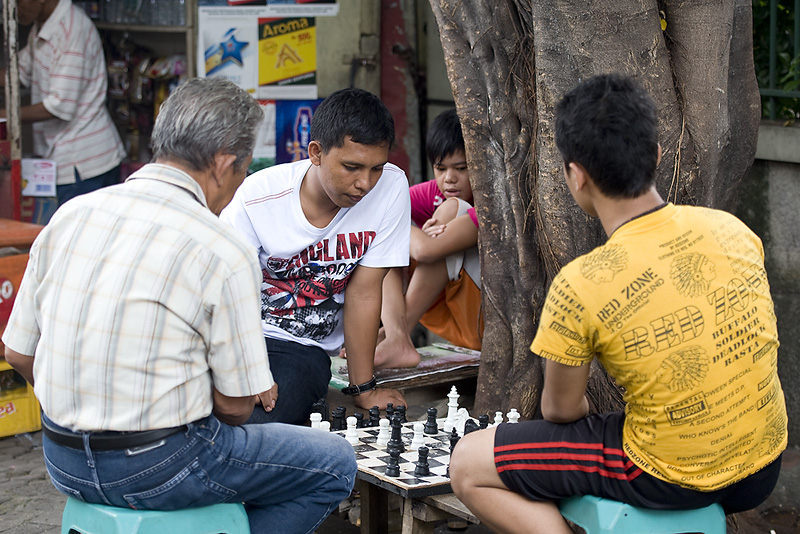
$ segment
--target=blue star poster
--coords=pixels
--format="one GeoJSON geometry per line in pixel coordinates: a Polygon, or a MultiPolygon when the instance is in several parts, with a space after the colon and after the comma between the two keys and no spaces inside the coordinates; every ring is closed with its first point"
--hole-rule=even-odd
{"type": "Polygon", "coordinates": [[[253,17],[242,15],[212,13],[201,10],[199,14],[199,45],[203,60],[198,63],[198,75],[202,77],[222,77],[232,81],[252,94],[256,92],[258,81],[258,22],[253,17]]]}

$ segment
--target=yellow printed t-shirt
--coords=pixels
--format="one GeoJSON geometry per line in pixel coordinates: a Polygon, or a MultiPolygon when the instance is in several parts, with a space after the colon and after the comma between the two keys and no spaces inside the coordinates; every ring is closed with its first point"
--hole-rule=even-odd
{"type": "Polygon", "coordinates": [[[777,374],[777,328],[759,238],[734,216],[709,208],[670,205],[627,223],[615,231],[607,243],[567,264],[551,284],[531,351],[541,356],[566,365],[587,364],[595,355],[625,392],[626,407],[623,440],[626,455],[639,467],[657,478],[700,490],[715,490],[742,479],[772,462],[787,445],[787,417],[783,393],[777,374]]]}

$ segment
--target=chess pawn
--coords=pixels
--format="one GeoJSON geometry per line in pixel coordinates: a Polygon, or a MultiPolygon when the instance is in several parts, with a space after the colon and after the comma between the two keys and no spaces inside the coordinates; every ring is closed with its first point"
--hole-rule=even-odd
{"type": "Polygon", "coordinates": [[[399,406],[395,407],[395,412],[399,415],[401,424],[404,424],[408,422],[407,418],[406,417],[406,406],[404,405],[397,405],[399,406]]]}
{"type": "Polygon", "coordinates": [[[355,416],[350,416],[346,418],[347,429],[345,433],[345,438],[350,444],[355,445],[359,443],[358,435],[357,430],[357,420],[355,416]]]}
{"type": "Polygon", "coordinates": [[[386,415],[387,419],[391,420],[394,414],[394,410],[393,403],[387,403],[386,411],[386,415]]]}
{"type": "Polygon", "coordinates": [[[425,446],[421,446],[418,450],[418,461],[414,463],[416,466],[414,471],[414,475],[419,477],[428,476],[430,475],[430,472],[428,458],[429,449],[425,446]]]}
{"type": "Polygon", "coordinates": [[[314,429],[319,429],[322,418],[322,414],[318,412],[313,412],[310,414],[311,428],[314,429]]]}
{"type": "Polygon", "coordinates": [[[320,430],[327,432],[330,432],[331,428],[331,424],[330,421],[321,421],[319,426],[320,430]]]}
{"type": "Polygon", "coordinates": [[[359,428],[363,428],[365,427],[364,414],[361,412],[356,412],[355,411],[354,416],[356,419],[356,427],[359,428]]]}
{"type": "Polygon", "coordinates": [[[380,412],[378,406],[374,406],[369,409],[369,427],[378,427],[380,419],[380,412]]]}
{"type": "Polygon", "coordinates": [[[389,459],[385,471],[385,475],[391,477],[399,477],[400,475],[399,461],[400,455],[400,449],[389,449],[389,459]]]}
{"type": "Polygon", "coordinates": [[[450,433],[456,424],[456,419],[457,415],[459,394],[458,394],[455,386],[452,386],[450,391],[448,394],[448,413],[443,425],[443,431],[450,433]]]}
{"type": "Polygon", "coordinates": [[[381,448],[385,447],[387,445],[390,438],[390,432],[389,427],[390,423],[389,420],[384,418],[379,420],[379,432],[377,436],[376,445],[381,448]]]}
{"type": "Polygon", "coordinates": [[[427,420],[424,426],[424,433],[426,434],[433,435],[438,434],[438,426],[436,418],[437,414],[437,410],[435,407],[427,408],[427,420]]]}
{"type": "Polygon", "coordinates": [[[480,414],[478,418],[479,425],[480,429],[486,429],[488,426],[489,418],[488,414],[480,414]]]}
{"type": "Polygon", "coordinates": [[[492,426],[497,426],[503,422],[503,414],[500,410],[495,412],[494,422],[492,426]]]}
{"type": "Polygon", "coordinates": [[[520,415],[517,410],[516,408],[511,408],[509,412],[506,414],[508,419],[509,424],[510,423],[518,423],[519,421],[520,415]]]}
{"type": "Polygon", "coordinates": [[[413,426],[414,431],[412,440],[409,447],[412,450],[416,450],[423,446],[425,442],[424,439],[424,424],[420,422],[416,422],[413,426]]]}

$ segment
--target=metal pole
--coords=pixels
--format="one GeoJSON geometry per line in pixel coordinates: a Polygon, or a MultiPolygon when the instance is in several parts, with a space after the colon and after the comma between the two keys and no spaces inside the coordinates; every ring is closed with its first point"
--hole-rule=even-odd
{"type": "Polygon", "coordinates": [[[12,218],[19,220],[21,215],[20,199],[21,191],[21,159],[22,155],[21,140],[20,101],[18,55],[17,0],[3,0],[4,53],[6,66],[5,89],[5,102],[7,121],[7,133],[10,144],[12,198],[13,211],[12,218]]]}

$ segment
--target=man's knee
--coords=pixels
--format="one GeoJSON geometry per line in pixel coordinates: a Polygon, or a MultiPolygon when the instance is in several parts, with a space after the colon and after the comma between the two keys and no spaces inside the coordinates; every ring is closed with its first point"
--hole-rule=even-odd
{"type": "Polygon", "coordinates": [[[452,488],[455,493],[460,496],[471,488],[480,485],[487,485],[492,479],[497,477],[493,453],[494,429],[481,430],[465,435],[457,444],[451,455],[449,470],[452,488]]]}

